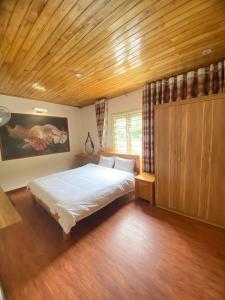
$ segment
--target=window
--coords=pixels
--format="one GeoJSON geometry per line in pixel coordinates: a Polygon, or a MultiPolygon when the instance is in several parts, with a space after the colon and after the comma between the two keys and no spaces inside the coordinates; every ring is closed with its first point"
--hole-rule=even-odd
{"type": "Polygon", "coordinates": [[[142,150],[142,117],[141,112],[137,111],[139,112],[131,112],[123,114],[113,115],[112,119],[113,121],[112,127],[113,131],[113,144],[114,152],[120,153],[141,154],[142,150]]]}

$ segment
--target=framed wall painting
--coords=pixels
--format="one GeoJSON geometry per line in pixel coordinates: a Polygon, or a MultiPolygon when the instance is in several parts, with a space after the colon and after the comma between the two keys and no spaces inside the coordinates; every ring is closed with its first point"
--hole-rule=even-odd
{"type": "Polygon", "coordinates": [[[12,113],[10,121],[7,124],[0,128],[0,141],[2,160],[8,160],[21,158],[66,152],[70,151],[68,123],[67,118],[48,116],[33,115],[29,114],[12,113]]]}

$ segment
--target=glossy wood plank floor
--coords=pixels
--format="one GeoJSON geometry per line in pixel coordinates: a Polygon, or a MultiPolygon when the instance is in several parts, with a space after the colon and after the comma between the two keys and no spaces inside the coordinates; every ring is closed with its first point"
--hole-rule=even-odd
{"type": "Polygon", "coordinates": [[[32,207],[30,194],[22,190],[11,195],[23,219],[23,224],[17,225],[0,232],[0,268],[1,280],[9,300],[55,299],[60,300],[80,299],[84,300],[113,299],[117,300],[124,299],[134,300],[149,299],[225,299],[225,231],[150,206],[143,201],[132,202],[125,198],[117,200],[106,208],[78,224],[72,231],[72,239],[66,242],[62,240],[60,227],[45,213],[41,207],[32,207]]]}

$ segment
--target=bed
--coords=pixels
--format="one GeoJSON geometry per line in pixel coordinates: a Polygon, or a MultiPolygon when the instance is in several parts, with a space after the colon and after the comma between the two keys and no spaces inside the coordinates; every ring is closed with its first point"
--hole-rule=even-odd
{"type": "MultiPolygon", "coordinates": [[[[32,193],[35,205],[38,202],[43,208],[49,212],[60,225],[63,231],[63,235],[65,239],[69,238],[72,227],[76,225],[76,223],[90,215],[101,209],[116,199],[128,194],[131,195],[134,191],[134,173],[131,173],[101,166],[90,163],[81,167],[57,173],[36,179],[28,183],[28,188],[32,193]]],[[[139,156],[133,155],[116,155],[125,158],[133,158],[135,161],[135,172],[139,173],[139,156]]],[[[114,154],[105,153],[101,155],[108,156],[113,155],[114,154]]]]}

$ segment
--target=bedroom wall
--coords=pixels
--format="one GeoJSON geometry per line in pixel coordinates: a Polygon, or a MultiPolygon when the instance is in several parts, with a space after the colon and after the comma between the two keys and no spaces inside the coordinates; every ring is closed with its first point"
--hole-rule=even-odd
{"type": "Polygon", "coordinates": [[[64,117],[68,118],[68,122],[70,143],[70,152],[46,155],[27,158],[13,160],[3,161],[0,155],[0,186],[6,191],[25,186],[29,180],[56,172],[68,169],[73,166],[74,159],[74,155],[81,152],[81,109],[63,105],[54,104],[46,102],[31,100],[15,97],[0,95],[0,105],[8,107],[11,112],[30,114],[34,114],[33,107],[39,107],[48,109],[48,115],[64,117]]]}
{"type": "MultiPolygon", "coordinates": [[[[142,104],[142,88],[133,92],[118,97],[112,98],[108,100],[108,129],[107,148],[108,150],[112,149],[112,115],[115,114],[120,113],[137,110],[141,110],[142,104]]],[[[95,146],[95,152],[99,152],[99,145],[96,121],[95,109],[94,105],[90,105],[85,107],[81,109],[82,126],[81,137],[81,145],[84,152],[85,150],[84,145],[86,140],[88,131],[89,131],[95,146]]]]}

